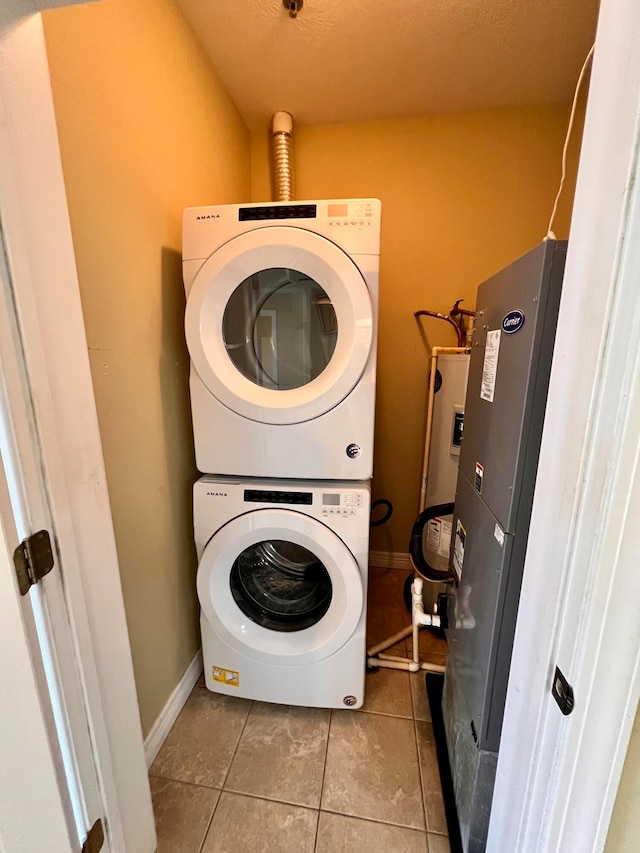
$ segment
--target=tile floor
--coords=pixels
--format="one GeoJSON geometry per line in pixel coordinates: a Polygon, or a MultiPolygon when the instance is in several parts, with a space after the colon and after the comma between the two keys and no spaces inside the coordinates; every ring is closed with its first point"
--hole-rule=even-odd
{"type": "MultiPolygon", "coordinates": [[[[305,853],[450,853],[424,675],[380,669],[367,675],[365,707],[358,711],[299,708],[256,702],[211,693],[198,682],[152,766],[150,778],[158,835],[158,853],[305,853]]],[[[368,640],[369,646],[404,627],[409,621],[401,597],[406,571],[372,568],[370,572],[368,640]]],[[[427,632],[421,632],[421,655],[435,663],[445,663],[446,643],[427,632]]]]}

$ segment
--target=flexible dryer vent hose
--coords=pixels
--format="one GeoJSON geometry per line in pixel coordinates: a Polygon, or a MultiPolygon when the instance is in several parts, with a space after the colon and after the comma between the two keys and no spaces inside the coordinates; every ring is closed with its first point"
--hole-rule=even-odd
{"type": "Polygon", "coordinates": [[[294,197],[292,158],[292,141],[293,119],[289,112],[281,111],[274,114],[272,123],[275,188],[276,201],[291,201],[294,197]]]}

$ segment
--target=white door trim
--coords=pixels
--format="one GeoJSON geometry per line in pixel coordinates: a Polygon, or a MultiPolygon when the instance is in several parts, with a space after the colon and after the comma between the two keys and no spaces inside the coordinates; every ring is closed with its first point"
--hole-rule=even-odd
{"type": "Polygon", "coordinates": [[[640,199],[637,182],[640,102],[640,8],[635,0],[604,0],[601,10],[559,321],[509,686],[487,850],[526,853],[563,850],[584,853],[603,849],[638,700],[640,571],[636,568],[640,543],[640,479],[638,471],[638,437],[640,430],[640,199]],[[575,709],[564,717],[549,694],[556,664],[575,689],[575,709]]]}
{"type": "Polygon", "coordinates": [[[77,642],[77,651],[104,799],[114,849],[150,853],[155,847],[155,833],[112,524],[110,514],[57,137],[42,24],[30,0],[13,0],[10,8],[0,7],[0,208],[35,419],[43,460],[48,501],[65,570],[65,593],[77,642]]]}

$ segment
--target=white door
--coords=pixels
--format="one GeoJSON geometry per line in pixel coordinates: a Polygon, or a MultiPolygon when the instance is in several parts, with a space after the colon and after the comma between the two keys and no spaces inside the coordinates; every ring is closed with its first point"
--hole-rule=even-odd
{"type": "Polygon", "coordinates": [[[203,613],[214,631],[231,647],[257,661],[282,665],[303,665],[324,659],[342,647],[358,626],[364,606],[364,593],[361,573],[353,556],[339,537],[323,524],[301,513],[283,509],[262,509],[238,516],[215,533],[205,548],[199,564],[197,580],[198,594],[203,613]]]}
{"type": "Polygon", "coordinates": [[[16,655],[30,660],[31,679],[23,677],[26,692],[14,696],[7,686],[17,680],[4,654],[1,737],[17,732],[10,744],[4,741],[0,772],[3,786],[8,775],[16,779],[0,806],[3,853],[65,851],[67,842],[78,852],[96,818],[104,817],[105,850],[150,853],[155,847],[155,835],[115,547],[104,474],[61,167],[41,18],[31,0],[0,4],[0,218],[2,233],[0,280],[0,452],[6,480],[0,511],[4,533],[0,545],[3,590],[15,591],[15,582],[6,569],[18,541],[43,528],[51,533],[56,568],[16,603],[3,595],[2,612],[10,614],[11,634],[3,621],[3,653],[11,653],[10,640],[15,639],[16,655]],[[52,801],[51,830],[47,837],[48,806],[36,796],[38,785],[24,791],[30,772],[40,777],[52,801]],[[33,724],[33,749],[23,740],[21,727],[33,724]],[[30,808],[31,833],[22,839],[24,809],[30,808]]]}
{"type": "Polygon", "coordinates": [[[640,431],[640,195],[638,181],[640,141],[640,6],[636,0],[602,0],[549,391],[505,713],[487,851],[529,853],[593,853],[602,851],[640,693],[640,632],[638,628],[640,525],[640,459],[637,448],[640,431]],[[574,690],[573,711],[564,716],[551,694],[556,665],[574,690]],[[581,330],[575,340],[569,330],[581,330]]]}
{"type": "Polygon", "coordinates": [[[0,646],[0,680],[2,684],[2,698],[0,702],[0,849],[6,853],[38,853],[43,850],[54,849],[60,853],[75,853],[79,848],[66,781],[58,772],[57,765],[60,748],[57,738],[52,738],[45,710],[40,700],[37,666],[30,653],[30,642],[33,626],[28,603],[20,596],[14,574],[12,556],[17,537],[11,514],[4,512],[9,503],[4,471],[0,462],[0,506],[2,510],[2,523],[0,527],[0,623],[2,627],[2,642],[0,646]]]}
{"type": "Polygon", "coordinates": [[[293,424],[316,418],[336,406],[353,390],[365,368],[373,342],[373,313],[367,285],[353,260],[333,243],[319,235],[300,228],[278,226],[255,229],[230,240],[208,258],[197,273],[188,296],[185,322],[186,338],[193,365],[206,387],[220,402],[239,415],[265,424],[293,424]]]}
{"type": "MultiPolygon", "coordinates": [[[[22,343],[14,308],[14,293],[9,270],[5,262],[7,251],[0,232],[0,449],[0,518],[4,532],[0,554],[4,567],[3,587],[10,596],[12,589],[5,572],[12,570],[7,564],[23,539],[43,529],[51,534],[54,567],[50,573],[27,591],[21,590],[18,620],[10,597],[3,605],[9,607],[11,634],[2,640],[6,647],[12,638],[26,661],[32,677],[24,698],[37,689],[38,707],[26,710],[37,726],[37,735],[48,743],[48,754],[54,773],[52,803],[59,802],[63,809],[68,837],[76,850],[81,847],[91,826],[105,815],[91,736],[91,728],[85,704],[82,678],[77,666],[77,641],[70,622],[64,586],[64,572],[49,507],[30,389],[22,356],[22,343]]],[[[28,790],[19,793],[26,799],[13,815],[19,822],[12,830],[17,833],[23,829],[28,839],[23,847],[10,847],[7,852],[50,849],[36,846],[28,831],[35,817],[24,814],[25,804],[34,802],[28,790]]],[[[21,727],[21,717],[14,717],[19,709],[13,704],[7,710],[6,724],[11,732],[21,727]]],[[[25,755],[16,766],[24,771],[25,755]]],[[[48,761],[42,771],[49,771],[48,761]]]]}

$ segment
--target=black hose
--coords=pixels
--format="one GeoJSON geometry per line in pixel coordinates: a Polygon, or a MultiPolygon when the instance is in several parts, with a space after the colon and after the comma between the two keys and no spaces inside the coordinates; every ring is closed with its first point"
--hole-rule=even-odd
{"type": "Polygon", "coordinates": [[[426,508],[418,517],[413,526],[409,546],[409,552],[411,560],[417,572],[428,580],[435,582],[445,582],[451,580],[455,580],[455,576],[450,570],[444,571],[436,569],[426,562],[423,550],[423,532],[425,525],[431,520],[446,515],[451,515],[454,511],[454,503],[447,503],[426,508]]]}
{"type": "Polygon", "coordinates": [[[370,527],[377,527],[382,525],[389,521],[393,513],[393,505],[388,499],[379,499],[371,503],[371,513],[373,514],[374,509],[380,506],[385,506],[387,511],[381,518],[375,521],[370,521],[370,527]]]}

